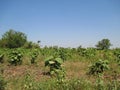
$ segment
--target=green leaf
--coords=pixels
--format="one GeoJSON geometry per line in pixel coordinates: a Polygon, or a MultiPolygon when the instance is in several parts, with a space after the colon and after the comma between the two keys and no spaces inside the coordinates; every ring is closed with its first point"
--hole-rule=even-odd
{"type": "Polygon", "coordinates": [[[49,63],[50,65],[56,63],[53,61],[49,61],[49,63]]]}
{"type": "Polygon", "coordinates": [[[45,66],[49,66],[51,64],[49,63],[53,63],[48,61],[52,61],[54,57],[52,56],[51,56],[45,59],[45,66]]]}
{"type": "Polygon", "coordinates": [[[62,64],[63,62],[64,61],[60,58],[55,58],[55,61],[57,61],[57,63],[62,64]]]}
{"type": "Polygon", "coordinates": [[[49,57],[44,60],[47,61],[54,59],[54,57],[52,56],[49,57]]]}

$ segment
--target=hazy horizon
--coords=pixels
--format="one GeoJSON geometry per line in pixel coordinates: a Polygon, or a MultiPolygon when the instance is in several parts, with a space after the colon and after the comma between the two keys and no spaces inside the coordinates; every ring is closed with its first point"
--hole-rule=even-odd
{"type": "Polygon", "coordinates": [[[39,40],[41,41],[41,45],[43,46],[47,45],[48,46],[55,46],[57,45],[63,47],[77,47],[81,45],[83,47],[94,47],[97,43],[99,41],[103,39],[104,38],[108,38],[113,45],[112,47],[120,47],[120,1],[118,0],[56,0],[26,0],[0,0],[0,38],[4,33],[10,29],[11,29],[25,33],[27,36],[29,41],[37,42],[39,40]]]}

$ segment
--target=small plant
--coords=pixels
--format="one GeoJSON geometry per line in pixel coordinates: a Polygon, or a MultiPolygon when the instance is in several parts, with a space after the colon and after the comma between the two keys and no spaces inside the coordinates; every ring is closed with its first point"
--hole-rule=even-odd
{"type": "Polygon", "coordinates": [[[31,58],[31,64],[34,64],[36,59],[38,55],[38,52],[36,51],[32,53],[31,58]]]}
{"type": "Polygon", "coordinates": [[[4,54],[0,54],[0,63],[3,63],[4,61],[3,62],[4,54]]]}
{"type": "Polygon", "coordinates": [[[50,74],[52,75],[56,73],[60,70],[62,70],[61,63],[62,65],[63,61],[61,58],[56,58],[52,56],[48,57],[45,61],[45,66],[48,66],[50,69],[50,74]]]}
{"type": "Polygon", "coordinates": [[[22,57],[23,57],[21,53],[17,51],[12,51],[10,54],[10,58],[9,63],[12,65],[16,65],[14,66],[22,64],[22,57]]]}
{"type": "Polygon", "coordinates": [[[94,75],[97,76],[96,82],[96,86],[95,84],[97,90],[103,90],[104,86],[104,83],[102,79],[103,75],[103,72],[108,69],[109,69],[108,62],[108,60],[104,60],[104,61],[100,59],[101,60],[99,60],[92,65],[91,65],[89,69],[90,69],[89,72],[90,75],[94,75]]]}
{"type": "Polygon", "coordinates": [[[89,72],[90,75],[96,75],[103,74],[104,71],[108,69],[109,69],[108,62],[109,64],[108,60],[104,60],[104,61],[100,59],[101,60],[99,60],[92,65],[91,65],[89,69],[90,69],[89,72]]]}

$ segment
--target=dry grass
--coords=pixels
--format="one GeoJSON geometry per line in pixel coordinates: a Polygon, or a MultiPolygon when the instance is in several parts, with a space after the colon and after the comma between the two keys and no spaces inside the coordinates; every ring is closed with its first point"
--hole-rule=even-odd
{"type": "Polygon", "coordinates": [[[89,64],[86,62],[75,61],[73,62],[74,61],[69,62],[71,61],[66,61],[64,64],[65,70],[66,68],[66,73],[68,78],[74,78],[72,77],[76,78],[80,78],[86,75],[87,69],[89,64]]]}
{"type": "MultiPolygon", "coordinates": [[[[14,87],[14,90],[18,89],[17,88],[18,86],[19,88],[22,82],[22,79],[23,81],[25,76],[28,72],[33,79],[34,77],[34,80],[38,82],[47,81],[48,81],[50,77],[51,78],[49,75],[45,75],[44,72],[46,72],[50,69],[49,68],[45,68],[44,63],[45,62],[40,60],[36,63],[38,64],[32,64],[34,65],[30,64],[26,65],[26,64],[16,66],[8,65],[10,66],[5,65],[1,66],[3,69],[4,70],[3,75],[8,83],[7,88],[9,88],[9,90],[12,90],[14,87]]],[[[65,61],[63,65],[64,68],[66,72],[66,78],[70,80],[71,78],[71,80],[75,78],[77,79],[78,77],[78,79],[82,78],[90,81],[93,83],[95,83],[96,78],[93,76],[90,77],[90,76],[86,74],[88,72],[88,68],[91,62],[87,61],[65,61]]],[[[120,78],[120,74],[119,69],[116,63],[110,63],[110,70],[106,71],[104,74],[103,80],[104,79],[105,79],[106,83],[108,79],[113,79],[114,75],[113,70],[116,70],[118,74],[117,78],[119,79],[120,78]]],[[[21,90],[20,88],[19,90],[21,90]]]]}
{"type": "MultiPolygon", "coordinates": [[[[44,61],[40,61],[36,64],[32,65],[24,65],[26,64],[22,65],[14,66],[11,65],[7,66],[8,65],[3,66],[4,72],[3,71],[3,76],[7,79],[12,79],[21,77],[25,77],[23,76],[27,73],[30,73],[32,77],[33,76],[37,81],[44,79],[44,78],[48,78],[51,76],[45,75],[43,73],[48,71],[48,68],[45,68],[44,63],[44,61]]],[[[63,66],[65,69],[67,78],[80,78],[86,76],[86,74],[88,67],[89,63],[82,61],[66,61],[63,65],[63,66]]]]}

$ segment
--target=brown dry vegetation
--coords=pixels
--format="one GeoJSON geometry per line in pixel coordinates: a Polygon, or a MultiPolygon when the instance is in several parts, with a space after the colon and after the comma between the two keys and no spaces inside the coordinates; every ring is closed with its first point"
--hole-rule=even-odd
{"type": "MultiPolygon", "coordinates": [[[[44,62],[42,61],[38,63],[33,65],[22,65],[14,66],[10,65],[6,66],[4,65],[2,69],[3,69],[3,75],[5,78],[6,79],[11,79],[23,77],[27,74],[25,73],[30,73],[31,76],[35,78],[34,79],[38,81],[43,80],[46,78],[46,79],[51,77],[48,75],[43,74],[46,72],[46,74],[49,70],[49,68],[47,68],[44,66],[44,62]]],[[[64,65],[63,63],[63,68],[65,69],[66,73],[66,78],[70,79],[73,78],[88,78],[90,79],[87,74],[90,63],[86,61],[65,61],[64,65]]],[[[119,71],[119,67],[118,69],[116,64],[111,64],[111,69],[105,73],[104,74],[104,78],[107,78],[112,79],[114,74],[114,73],[111,72],[115,72],[111,70],[115,68],[118,70],[116,71],[119,71]]],[[[120,78],[120,75],[117,76],[120,78]]]]}

